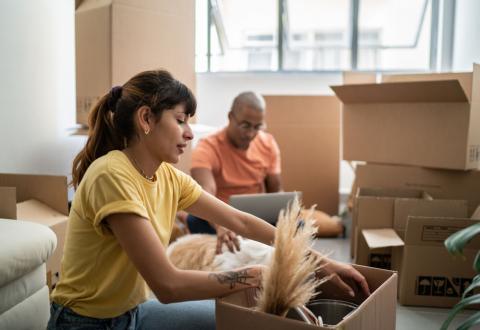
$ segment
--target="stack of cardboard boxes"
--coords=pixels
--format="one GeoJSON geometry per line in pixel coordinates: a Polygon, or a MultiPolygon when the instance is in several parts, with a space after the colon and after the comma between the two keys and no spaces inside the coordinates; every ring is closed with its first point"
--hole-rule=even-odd
{"type": "Polygon", "coordinates": [[[466,73],[400,75],[383,76],[382,83],[354,84],[332,87],[343,104],[343,156],[344,160],[368,162],[357,167],[355,198],[352,221],[352,254],[356,263],[399,271],[399,298],[401,303],[409,305],[447,307],[455,305],[475,274],[472,267],[473,259],[480,246],[480,240],[476,239],[468,245],[465,251],[466,258],[455,258],[449,255],[444,246],[444,240],[453,233],[474,223],[480,218],[474,211],[480,205],[480,174],[478,170],[480,162],[480,65],[474,65],[474,72],[466,73]]]}

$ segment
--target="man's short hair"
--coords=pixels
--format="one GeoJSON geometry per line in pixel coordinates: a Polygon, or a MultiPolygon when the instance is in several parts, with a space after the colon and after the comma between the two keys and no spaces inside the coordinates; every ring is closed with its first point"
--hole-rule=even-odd
{"type": "Polygon", "coordinates": [[[242,107],[247,106],[263,112],[265,111],[266,104],[264,98],[260,94],[250,91],[246,91],[248,92],[243,92],[236,96],[232,103],[231,110],[232,112],[240,110],[242,107]]]}

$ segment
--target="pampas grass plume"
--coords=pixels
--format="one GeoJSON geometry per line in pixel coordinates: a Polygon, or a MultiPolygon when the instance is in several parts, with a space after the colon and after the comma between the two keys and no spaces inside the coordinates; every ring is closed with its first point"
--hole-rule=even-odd
{"type": "Polygon", "coordinates": [[[319,262],[318,257],[309,252],[312,244],[312,239],[316,230],[313,224],[312,217],[314,206],[303,221],[303,225],[299,225],[299,217],[301,209],[300,203],[297,198],[285,209],[280,212],[274,245],[274,253],[268,269],[263,273],[262,287],[257,300],[257,309],[264,312],[282,316],[286,315],[289,309],[304,305],[314,296],[316,287],[328,279],[316,279],[314,275],[318,267],[319,262]]]}

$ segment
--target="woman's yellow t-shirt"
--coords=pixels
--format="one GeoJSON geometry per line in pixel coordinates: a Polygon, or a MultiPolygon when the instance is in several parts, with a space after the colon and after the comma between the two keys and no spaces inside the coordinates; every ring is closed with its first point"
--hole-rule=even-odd
{"type": "Polygon", "coordinates": [[[87,170],[75,194],[70,213],[63,255],[60,280],[52,294],[53,301],[70,308],[81,315],[99,318],[117,317],[148,299],[148,288],[145,282],[103,220],[109,215],[117,213],[133,213],[149,220],[164,246],[168,244],[177,210],[185,209],[196,201],[201,193],[201,188],[192,178],[167,163],[162,163],[156,173],[157,180],[153,183],[140,175],[123,152],[116,150],[94,161],[87,170]]]}

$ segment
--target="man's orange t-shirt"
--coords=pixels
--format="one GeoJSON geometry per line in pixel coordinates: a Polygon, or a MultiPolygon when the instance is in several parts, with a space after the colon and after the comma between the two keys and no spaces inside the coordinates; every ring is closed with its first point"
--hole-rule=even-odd
{"type": "Polygon", "coordinates": [[[272,135],[260,130],[257,135],[246,150],[237,149],[229,142],[224,128],[220,131],[200,140],[192,153],[192,164],[191,168],[204,168],[212,171],[217,187],[217,191],[216,196],[225,202],[228,202],[229,197],[234,194],[241,194],[260,193],[265,192],[265,179],[267,175],[276,174],[280,174],[281,170],[280,159],[280,153],[278,145],[272,135]]]}

